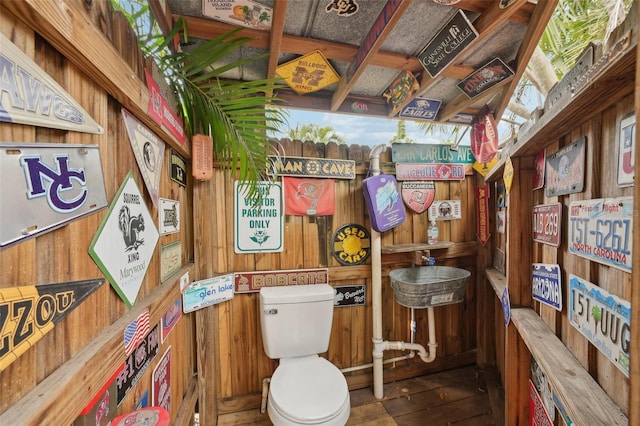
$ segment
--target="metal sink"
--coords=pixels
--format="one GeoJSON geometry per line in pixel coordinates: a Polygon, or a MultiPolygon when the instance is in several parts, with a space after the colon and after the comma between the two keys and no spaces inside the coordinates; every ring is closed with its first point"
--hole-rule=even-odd
{"type": "Polygon", "coordinates": [[[471,273],[465,269],[446,266],[423,266],[392,270],[389,274],[396,301],[401,305],[412,308],[425,308],[462,302],[467,281],[471,273]]]}

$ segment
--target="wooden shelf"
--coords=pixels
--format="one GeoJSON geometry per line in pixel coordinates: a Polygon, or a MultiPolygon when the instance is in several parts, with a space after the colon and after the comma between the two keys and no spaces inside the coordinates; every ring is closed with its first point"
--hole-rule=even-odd
{"type": "Polygon", "coordinates": [[[628,419],[620,409],[609,397],[590,374],[585,369],[562,342],[550,329],[534,310],[529,308],[516,308],[511,310],[511,319],[530,352],[545,373],[552,387],[558,395],[573,423],[577,425],[599,424],[604,425],[628,425],[628,419]]]}
{"type": "Polygon", "coordinates": [[[428,250],[432,250],[447,249],[455,246],[456,243],[449,241],[440,241],[434,244],[420,243],[399,244],[381,247],[381,253],[384,254],[405,253],[417,251],[428,250]]]}
{"type": "Polygon", "coordinates": [[[487,278],[494,290],[499,299],[502,295],[507,285],[506,277],[504,275],[494,268],[486,268],[485,273],[487,278]]]}

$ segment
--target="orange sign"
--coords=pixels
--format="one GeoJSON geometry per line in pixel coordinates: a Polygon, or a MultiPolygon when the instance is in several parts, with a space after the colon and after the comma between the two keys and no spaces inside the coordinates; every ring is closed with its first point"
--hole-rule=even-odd
{"type": "Polygon", "coordinates": [[[475,187],[477,204],[477,237],[483,246],[486,244],[490,237],[489,226],[488,201],[490,194],[490,186],[486,184],[482,187],[475,187]]]}
{"type": "Polygon", "coordinates": [[[276,72],[297,94],[304,94],[314,92],[340,81],[340,77],[328,61],[320,51],[317,50],[281,65],[277,67],[276,72]]]}

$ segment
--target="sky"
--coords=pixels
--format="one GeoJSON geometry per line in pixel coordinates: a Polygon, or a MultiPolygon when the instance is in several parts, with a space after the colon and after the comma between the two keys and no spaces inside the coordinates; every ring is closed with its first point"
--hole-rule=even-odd
{"type": "MultiPolygon", "coordinates": [[[[366,117],[349,114],[339,114],[289,109],[288,123],[290,128],[295,128],[297,124],[301,125],[315,123],[323,127],[331,126],[337,134],[343,137],[348,145],[354,144],[367,145],[373,147],[380,144],[387,144],[397,133],[397,128],[399,120],[374,117],[366,117]]],[[[407,137],[413,139],[417,142],[436,144],[442,143],[441,139],[432,135],[426,136],[423,130],[419,129],[416,122],[405,120],[405,129],[407,137]]],[[[278,138],[287,137],[283,134],[278,134],[278,138]]],[[[464,136],[467,141],[469,136],[464,136]]]]}

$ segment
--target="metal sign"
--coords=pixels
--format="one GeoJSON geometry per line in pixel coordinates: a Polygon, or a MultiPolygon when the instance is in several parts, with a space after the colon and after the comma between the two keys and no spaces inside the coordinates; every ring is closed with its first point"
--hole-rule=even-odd
{"type": "Polygon", "coordinates": [[[335,10],[338,16],[345,17],[351,16],[355,14],[359,10],[359,6],[356,0],[330,0],[328,4],[326,5],[325,10],[328,13],[335,10]]]}
{"type": "Polygon", "coordinates": [[[328,268],[316,268],[314,269],[280,270],[266,271],[244,272],[234,274],[235,293],[244,293],[259,292],[262,287],[290,286],[297,285],[328,284],[328,268]]]}
{"type": "Polygon", "coordinates": [[[277,75],[283,79],[297,94],[301,95],[314,92],[340,81],[340,77],[328,61],[320,50],[316,50],[279,66],[276,69],[277,75]]]}
{"type": "Polygon", "coordinates": [[[534,160],[534,172],[532,188],[534,190],[542,188],[544,185],[545,170],[546,160],[546,149],[542,149],[544,150],[539,151],[534,160]]]}
{"type": "Polygon", "coordinates": [[[154,133],[127,111],[123,108],[122,113],[132,148],[145,184],[150,195],[154,206],[158,207],[160,175],[161,176],[165,145],[163,141],[157,137],[154,133]]]}
{"type": "Polygon", "coordinates": [[[496,205],[498,208],[502,208],[506,207],[507,199],[507,195],[506,186],[503,184],[498,184],[496,190],[497,195],[496,196],[496,205]]]}
{"type": "Polygon", "coordinates": [[[141,314],[126,326],[123,333],[124,335],[124,343],[125,353],[127,356],[131,354],[136,347],[143,341],[150,329],[150,318],[149,309],[145,308],[141,314]]]}
{"type": "Polygon", "coordinates": [[[511,315],[511,310],[509,292],[508,287],[505,287],[501,296],[501,303],[503,314],[505,326],[508,326],[510,321],[511,315]]]}
{"type": "Polygon", "coordinates": [[[464,180],[465,174],[463,164],[443,164],[439,163],[435,164],[419,163],[396,163],[396,179],[400,181],[407,180],[418,180],[422,181],[427,180],[464,180]]]}
{"type": "Polygon", "coordinates": [[[632,268],[633,230],[633,224],[634,214],[638,214],[633,208],[633,197],[620,197],[620,198],[586,200],[571,202],[569,208],[569,251],[574,254],[602,264],[609,265],[631,273],[632,268]]]}
{"type": "Polygon", "coordinates": [[[561,274],[560,266],[555,264],[532,263],[532,298],[561,312],[562,310],[562,301],[561,274]]]}
{"type": "Polygon", "coordinates": [[[159,197],[160,205],[158,209],[159,233],[161,235],[166,235],[176,233],[180,231],[180,202],[176,200],[172,200],[159,197]]]}
{"type": "Polygon", "coordinates": [[[552,422],[555,420],[555,409],[553,399],[553,393],[548,378],[533,356],[531,359],[531,381],[534,385],[552,422]]]}
{"type": "Polygon", "coordinates": [[[107,206],[107,199],[100,155],[99,146],[44,143],[22,145],[2,143],[0,147],[0,232],[0,248],[30,237],[46,233],[82,216],[96,212],[107,206]]]}
{"type": "Polygon", "coordinates": [[[630,46],[631,42],[631,31],[627,31],[620,39],[601,56],[597,60],[593,65],[587,69],[587,71],[578,78],[576,80],[572,93],[574,96],[580,92],[585,86],[595,80],[599,73],[610,64],[630,46]]]}
{"type": "Polygon", "coordinates": [[[161,325],[161,342],[163,343],[167,340],[168,336],[175,327],[179,321],[182,316],[182,302],[181,298],[177,298],[173,304],[161,318],[160,327],[161,325]]]}
{"type": "Polygon", "coordinates": [[[569,280],[569,322],[582,334],[629,378],[630,353],[629,349],[630,343],[631,303],[614,295],[588,281],[574,275],[570,273],[569,280]]]}
{"type": "Polygon", "coordinates": [[[0,73],[2,84],[2,89],[0,99],[0,121],[97,134],[104,134],[103,128],[97,124],[75,99],[29,57],[2,34],[0,34],[0,73]]]}
{"type": "Polygon", "coordinates": [[[429,221],[436,220],[440,221],[443,220],[447,220],[462,219],[462,208],[460,200],[441,200],[439,201],[434,201],[428,210],[428,217],[429,221]]]}
{"type": "Polygon", "coordinates": [[[336,292],[334,304],[336,307],[355,306],[364,306],[366,303],[366,285],[353,285],[349,286],[338,286],[334,287],[336,292]]]}
{"type": "Polygon", "coordinates": [[[183,312],[187,313],[233,299],[234,296],[233,273],[193,282],[183,291],[183,312]]]}
{"type": "Polygon", "coordinates": [[[421,97],[415,97],[408,104],[401,108],[399,113],[399,117],[415,120],[427,120],[431,121],[435,120],[442,102],[441,100],[434,100],[421,97]]]}
{"type": "Polygon", "coordinates": [[[502,233],[503,234],[505,233],[506,225],[506,212],[503,210],[498,210],[496,213],[496,229],[498,233],[502,233]]]}
{"type": "Polygon", "coordinates": [[[108,426],[171,426],[171,418],[170,414],[166,409],[159,407],[146,407],[135,411],[124,414],[115,418],[108,426]]]}
{"type": "Polygon", "coordinates": [[[487,243],[491,235],[489,231],[489,208],[488,201],[490,194],[490,186],[486,184],[482,187],[475,187],[477,207],[477,229],[476,236],[483,246],[487,243]]]}
{"type": "Polygon", "coordinates": [[[371,239],[369,231],[359,224],[346,224],[337,230],[333,237],[333,256],[341,265],[356,265],[364,263],[369,257],[371,250],[371,239]]]}
{"type": "Polygon", "coordinates": [[[74,422],[72,426],[97,426],[108,425],[112,419],[116,416],[117,410],[117,390],[116,377],[120,374],[122,367],[119,367],[96,394],[94,398],[86,405],[74,422]]]}
{"type": "Polygon", "coordinates": [[[328,178],[349,179],[355,179],[355,160],[349,160],[296,157],[288,157],[270,156],[271,166],[267,172],[270,175],[287,176],[328,178]]]}
{"type": "Polygon", "coordinates": [[[534,384],[529,379],[529,408],[530,424],[533,426],[553,426],[553,422],[551,420],[544,404],[534,384]]]}
{"type": "Polygon", "coordinates": [[[435,197],[435,181],[406,181],[401,183],[401,192],[403,200],[407,207],[416,213],[419,214],[427,210],[431,205],[435,197]]]}
{"type": "Polygon", "coordinates": [[[503,173],[503,178],[506,194],[510,193],[510,190],[512,186],[514,174],[514,169],[511,158],[512,157],[508,156],[505,162],[503,173]]]}
{"type": "Polygon", "coordinates": [[[186,135],[183,128],[182,122],[168,102],[163,96],[157,83],[149,71],[145,68],[145,75],[149,92],[149,102],[147,110],[148,115],[159,125],[166,129],[179,141],[181,145],[185,145],[186,135]]]}
{"type": "Polygon", "coordinates": [[[636,149],[636,134],[635,113],[626,116],[621,120],[618,138],[618,165],[617,182],[618,186],[629,186],[633,185],[634,181],[635,153],[636,149]]]}
{"type": "Polygon", "coordinates": [[[90,280],[31,286],[9,287],[0,289],[0,330],[2,338],[0,356],[0,372],[8,366],[34,345],[58,323],[104,283],[104,279],[94,279],[90,280]]]}
{"type": "Polygon", "coordinates": [[[550,197],[582,192],[584,188],[586,149],[586,138],[582,135],[580,138],[551,155],[547,156],[546,160],[545,181],[546,183],[545,196],[550,197]]]}
{"type": "Polygon", "coordinates": [[[508,66],[499,58],[495,58],[468,76],[457,84],[457,87],[470,98],[474,98],[484,92],[501,82],[511,78],[514,74],[513,70],[508,66]]]}
{"type": "Polygon", "coordinates": [[[422,51],[417,56],[420,62],[433,79],[478,37],[478,33],[460,9],[459,9],[428,43],[422,51]]]}
{"type": "Polygon", "coordinates": [[[108,279],[113,287],[128,307],[132,307],[135,302],[159,237],[157,229],[130,170],[113,200],[105,217],[91,243],[89,249],[89,253],[100,269],[108,279]]]}
{"type": "Polygon", "coordinates": [[[273,12],[271,8],[260,3],[250,0],[204,0],[202,3],[202,14],[207,17],[234,25],[263,30],[269,30],[271,26],[273,12]]]}
{"type": "Polygon", "coordinates": [[[161,247],[160,260],[160,278],[161,282],[164,282],[177,272],[180,270],[182,260],[181,243],[180,239],[175,241],[161,247]]]}
{"type": "Polygon", "coordinates": [[[159,326],[156,324],[146,337],[131,354],[127,358],[124,363],[124,366],[117,378],[117,405],[119,406],[127,395],[135,386],[142,377],[144,373],[149,367],[156,356],[158,352],[160,340],[159,333],[159,326]]]}
{"type": "Polygon", "coordinates": [[[483,162],[483,163],[475,161],[473,164],[472,168],[482,175],[484,178],[498,162],[499,161],[496,155],[488,162],[483,162]]]}
{"type": "Polygon", "coordinates": [[[175,150],[171,150],[170,161],[170,178],[181,186],[186,188],[187,182],[186,162],[175,150]]]}
{"type": "Polygon", "coordinates": [[[553,203],[551,204],[547,204],[535,205],[533,208],[533,237],[534,241],[558,247],[561,241],[561,227],[562,207],[561,203],[553,203]]]}
{"type": "Polygon", "coordinates": [[[400,143],[392,143],[392,161],[399,163],[428,163],[451,164],[473,164],[475,160],[470,146],[460,146],[456,149],[452,149],[451,145],[438,144],[400,143]]]}
{"type": "Polygon", "coordinates": [[[548,114],[559,107],[559,105],[565,105],[573,96],[576,86],[577,81],[585,74],[593,64],[596,56],[601,54],[601,48],[593,43],[590,43],[570,70],[563,76],[561,80],[554,84],[550,90],[545,100],[544,111],[548,114]]]}
{"type": "Polygon", "coordinates": [[[506,275],[506,253],[498,248],[495,248],[494,253],[493,263],[493,267],[503,275],[506,275]]]}
{"type": "Polygon", "coordinates": [[[241,181],[234,181],[235,195],[234,212],[235,222],[235,253],[281,252],[283,250],[284,224],[282,186],[281,182],[272,182],[264,181],[256,182],[257,190],[261,196],[261,205],[256,205],[256,200],[246,196],[246,187],[241,181]]]}
{"type": "Polygon", "coordinates": [[[409,71],[403,70],[392,82],[382,95],[386,99],[387,103],[396,106],[402,103],[406,99],[414,94],[419,88],[419,84],[417,78],[409,71]]]}
{"type": "Polygon", "coordinates": [[[165,409],[169,412],[171,411],[171,346],[169,346],[164,353],[158,363],[153,370],[152,375],[152,407],[161,407],[165,409]]]}

